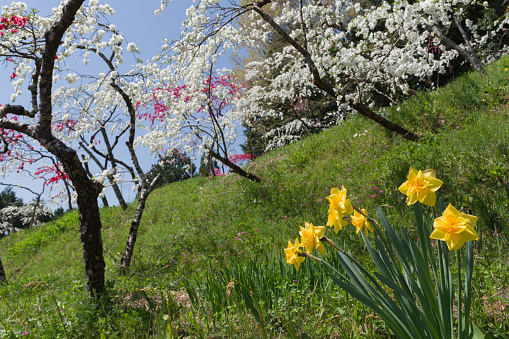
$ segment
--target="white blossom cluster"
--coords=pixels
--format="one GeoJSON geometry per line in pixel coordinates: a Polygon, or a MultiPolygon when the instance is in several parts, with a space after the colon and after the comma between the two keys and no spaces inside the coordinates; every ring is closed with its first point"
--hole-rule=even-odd
{"type": "MultiPolygon", "coordinates": [[[[222,58],[247,46],[255,47],[279,34],[249,4],[241,5],[233,0],[225,8],[222,0],[197,0],[187,11],[188,19],[183,23],[181,39],[175,43],[162,42],[162,52],[146,62],[137,58],[139,51],[135,43],[128,41],[107,18],[115,13],[109,5],[100,4],[98,0],[91,0],[78,11],[74,22],[66,33],[55,57],[53,97],[53,133],[69,146],[79,149],[80,141],[90,149],[103,147],[99,130],[104,127],[112,140],[132,124],[130,110],[136,110],[136,127],[146,129],[145,135],[136,134],[135,146],[148,146],[154,153],[166,149],[181,148],[189,154],[196,150],[203,152],[214,146],[229,147],[237,137],[240,123],[261,117],[283,118],[283,112],[266,104],[275,102],[285,106],[321,91],[312,83],[316,75],[309,69],[310,59],[317,70],[319,77],[333,87],[338,110],[332,120],[338,123],[350,103],[362,102],[371,105],[373,93],[381,93],[389,97],[396,93],[407,93],[409,79],[426,77],[436,72],[442,72],[451,60],[458,57],[457,51],[448,48],[437,38],[438,30],[452,25],[453,14],[460,17],[465,9],[477,3],[473,0],[439,0],[399,1],[363,8],[356,2],[340,0],[318,1],[303,1],[302,10],[291,0],[274,1],[271,6],[283,9],[270,13],[274,22],[287,32],[288,36],[309,54],[309,61],[291,43],[262,60],[253,61],[247,65],[246,79],[267,79],[267,85],[232,92],[228,86],[219,85],[207,92],[207,79],[232,75],[232,70],[220,68],[222,58]],[[166,108],[152,123],[145,118],[155,111],[155,99],[166,108]],[[224,100],[225,108],[210,115],[213,100],[224,100]],[[104,66],[101,72],[93,75],[86,66],[91,61],[104,66]],[[439,56],[429,54],[430,37],[441,51],[439,56]],[[236,20],[239,15],[249,15],[252,19],[241,24],[236,20]],[[182,95],[176,96],[171,90],[179,87],[182,95]],[[123,90],[125,98],[115,88],[123,90]]],[[[36,68],[34,60],[41,57],[45,32],[60,18],[64,1],[47,18],[29,11],[25,3],[15,2],[2,8],[2,16],[28,17],[27,25],[15,33],[7,32],[0,38],[0,60],[14,67],[12,102],[28,89],[36,68]]],[[[304,124],[316,123],[302,118],[267,133],[267,150],[297,140],[304,124]]],[[[475,50],[480,48],[507,27],[508,17],[504,13],[487,34],[481,34],[475,22],[465,21],[475,50]]],[[[123,166],[106,168],[97,178],[101,180],[113,173],[117,182],[123,166]]],[[[18,165],[13,162],[0,167],[2,174],[15,171],[18,165]]],[[[170,1],[163,0],[156,14],[168,7],[170,1]]],[[[241,87],[237,79],[232,76],[230,82],[241,87]]]]}
{"type": "MultiPolygon", "coordinates": [[[[304,1],[301,9],[291,0],[274,1],[263,9],[279,6],[282,10],[271,12],[273,21],[284,29],[293,40],[308,52],[321,78],[333,85],[338,106],[337,122],[347,103],[362,102],[370,106],[373,93],[381,93],[390,98],[396,93],[406,94],[408,90],[408,80],[428,77],[437,72],[444,72],[451,60],[459,57],[458,52],[445,46],[438,37],[438,30],[445,30],[453,24],[453,15],[460,17],[467,7],[477,5],[477,0],[432,0],[384,2],[364,8],[358,3],[340,0],[332,1],[304,1]],[[430,40],[441,52],[439,56],[430,53],[430,40]]],[[[209,67],[228,51],[235,51],[245,46],[255,48],[259,42],[278,34],[251,7],[233,2],[229,6],[221,7],[222,2],[218,0],[201,0],[187,10],[188,20],[183,24],[182,39],[172,47],[173,56],[167,59],[185,71],[177,75],[177,81],[198,85],[209,67]],[[241,26],[235,20],[235,16],[242,12],[252,17],[241,26]]],[[[284,49],[270,54],[263,60],[254,61],[247,65],[247,80],[265,77],[270,80],[268,85],[254,86],[248,89],[237,103],[236,113],[224,123],[234,124],[233,117],[237,116],[246,121],[251,117],[283,117],[282,111],[267,109],[267,102],[290,103],[300,97],[310,96],[317,89],[313,84],[313,75],[303,54],[289,44],[284,49]]],[[[508,23],[508,17],[505,13],[494,23],[491,31],[481,36],[475,23],[466,21],[474,49],[478,50],[492,37],[500,33],[508,23]]],[[[298,123],[290,121],[289,126],[271,132],[281,138],[269,144],[268,149],[291,141],[296,136],[283,131],[294,131],[298,123]]],[[[159,12],[169,4],[163,0],[159,12]]],[[[459,47],[468,49],[463,42],[459,47]]],[[[505,45],[499,54],[508,49],[505,45]]]]}
{"type": "Polygon", "coordinates": [[[37,226],[53,217],[53,213],[40,201],[37,205],[34,201],[28,204],[19,206],[15,205],[7,206],[0,210],[0,238],[4,235],[19,231],[20,229],[37,226]]]}

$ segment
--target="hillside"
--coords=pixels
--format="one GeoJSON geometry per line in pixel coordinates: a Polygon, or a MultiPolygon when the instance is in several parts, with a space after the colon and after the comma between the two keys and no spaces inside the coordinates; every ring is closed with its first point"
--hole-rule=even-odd
{"type": "MultiPolygon", "coordinates": [[[[483,332],[501,338],[509,336],[509,319],[507,315],[509,279],[508,255],[509,233],[509,56],[488,67],[488,76],[482,77],[476,73],[465,75],[435,92],[417,92],[397,107],[385,109],[391,119],[425,136],[421,142],[413,143],[387,132],[360,116],[352,115],[338,126],[267,154],[249,164],[248,169],[265,179],[260,185],[234,175],[212,178],[196,178],[166,186],[153,192],[148,201],[139,232],[131,268],[126,276],[120,276],[117,267],[126,242],[134,206],[125,211],[113,206],[101,210],[108,285],[107,294],[98,301],[90,299],[84,289],[84,278],[76,212],[69,213],[57,221],[0,239],[0,254],[10,284],[0,287],[0,335],[5,337],[50,338],[63,337],[139,338],[150,337],[297,337],[302,338],[390,336],[381,319],[333,284],[322,266],[307,259],[298,272],[284,261],[283,249],[298,236],[298,227],[308,222],[323,226],[327,221],[328,197],[331,188],[345,186],[352,202],[374,215],[377,204],[394,225],[414,225],[413,213],[397,188],[405,179],[410,166],[420,169],[433,168],[444,183],[438,194],[464,213],[478,215],[477,231],[481,237],[475,244],[474,300],[472,317],[483,332]],[[231,279],[238,279],[250,292],[250,298],[240,286],[226,293],[231,279]]],[[[369,268],[373,268],[359,235],[350,224],[332,238],[369,268]]],[[[326,258],[335,265],[334,255],[326,258]]]]}

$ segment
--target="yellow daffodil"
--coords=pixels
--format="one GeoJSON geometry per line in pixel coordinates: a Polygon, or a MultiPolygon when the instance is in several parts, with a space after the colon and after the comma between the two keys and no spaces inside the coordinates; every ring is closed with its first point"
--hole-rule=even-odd
{"type": "MultiPolygon", "coordinates": [[[[355,210],[354,214],[351,218],[352,225],[356,227],[357,228],[356,233],[357,235],[363,229],[367,237],[369,235],[368,230],[372,232],[373,232],[372,226],[365,216],[355,210]]],[[[367,216],[367,212],[365,209],[361,209],[362,213],[366,214],[367,216]]]]}
{"type": "Polygon", "coordinates": [[[347,221],[343,219],[344,215],[344,214],[340,213],[336,210],[329,210],[328,219],[326,226],[330,226],[334,225],[334,229],[336,234],[345,226],[349,223],[347,221]]]}
{"type": "Polygon", "coordinates": [[[338,214],[349,214],[353,212],[352,204],[351,204],[350,200],[346,198],[347,191],[343,185],[340,191],[338,188],[331,188],[331,195],[327,197],[328,202],[329,200],[330,206],[329,211],[334,210],[338,211],[338,214]]]}
{"type": "Polygon", "coordinates": [[[342,189],[334,188],[331,189],[331,195],[326,198],[330,204],[328,214],[328,221],[326,226],[334,226],[335,233],[342,229],[343,227],[347,225],[347,221],[343,220],[345,214],[350,214],[353,210],[352,205],[349,199],[346,199],[347,190],[342,185],[342,189]]]}
{"type": "Polygon", "coordinates": [[[446,241],[449,250],[458,250],[468,241],[474,241],[479,239],[478,235],[474,229],[478,217],[462,213],[455,208],[450,203],[444,211],[441,217],[435,219],[433,225],[435,229],[430,236],[431,239],[436,239],[446,241]]]}
{"type": "Polygon", "coordinates": [[[301,245],[296,237],[294,245],[289,239],[288,244],[288,246],[284,251],[286,255],[286,262],[289,264],[293,264],[297,271],[298,269],[299,271],[300,264],[304,261],[305,257],[300,257],[297,253],[302,252],[300,248],[298,248],[302,246],[301,245]]]}
{"type": "Polygon", "coordinates": [[[432,169],[428,169],[424,171],[417,171],[415,168],[411,167],[407,176],[407,180],[399,187],[399,191],[406,195],[407,199],[406,198],[407,205],[411,205],[418,201],[423,204],[430,206],[434,206],[436,203],[436,191],[440,188],[443,183],[442,181],[436,178],[436,172],[432,169]]]}
{"type": "Polygon", "coordinates": [[[301,227],[300,228],[301,242],[301,246],[306,248],[304,249],[310,254],[315,247],[322,255],[326,255],[325,247],[319,240],[324,236],[325,232],[325,226],[315,226],[306,222],[305,224],[305,228],[301,227]]]}

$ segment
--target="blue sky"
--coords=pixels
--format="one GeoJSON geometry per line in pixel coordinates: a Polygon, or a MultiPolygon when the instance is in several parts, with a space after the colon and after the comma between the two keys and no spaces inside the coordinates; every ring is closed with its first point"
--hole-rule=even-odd
{"type": "MultiPolygon", "coordinates": [[[[175,0],[169,4],[166,10],[156,17],[154,12],[160,4],[160,0],[148,0],[142,1],[122,0],[100,1],[100,3],[109,3],[117,14],[108,18],[123,34],[128,41],[135,42],[140,52],[140,58],[146,60],[150,58],[160,50],[162,37],[166,38],[170,41],[179,38],[181,30],[181,24],[186,17],[186,9],[193,4],[193,0],[175,0]]],[[[12,92],[12,87],[9,83],[9,77],[12,71],[10,66],[0,68],[0,104],[10,103],[10,96],[12,92]]],[[[61,0],[32,0],[26,2],[29,8],[36,8],[41,16],[49,15],[52,8],[59,4],[61,0]]],[[[27,202],[33,199],[33,195],[25,191],[16,189],[17,195],[27,202]]],[[[144,170],[148,170],[151,164],[156,161],[148,155],[141,158],[144,165],[144,170]]],[[[38,183],[31,184],[31,179],[26,179],[23,184],[30,187],[34,190],[39,191],[42,184],[38,183]]],[[[0,180],[14,185],[18,179],[15,175],[0,180]]],[[[22,96],[15,103],[29,107],[27,98],[22,96]]],[[[107,194],[110,204],[117,204],[116,200],[112,194],[107,194]]],[[[125,195],[128,200],[134,198],[133,192],[125,195]]],[[[4,189],[0,185],[0,190],[4,189]]]]}

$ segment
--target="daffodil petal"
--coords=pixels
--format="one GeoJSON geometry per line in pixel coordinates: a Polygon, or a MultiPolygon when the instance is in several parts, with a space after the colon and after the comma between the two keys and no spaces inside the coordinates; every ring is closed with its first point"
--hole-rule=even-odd
{"type": "Polygon", "coordinates": [[[346,198],[344,206],[344,210],[341,212],[344,214],[349,214],[353,213],[353,207],[350,200],[346,198]]]}
{"type": "Polygon", "coordinates": [[[322,242],[318,242],[318,246],[316,248],[321,254],[325,256],[326,254],[325,246],[324,246],[322,242]]]}
{"type": "Polygon", "coordinates": [[[430,238],[433,239],[441,240],[445,238],[445,232],[439,229],[435,228],[435,230],[431,233],[430,238]]]}
{"type": "Polygon", "coordinates": [[[436,202],[436,193],[434,192],[428,192],[423,201],[419,201],[423,204],[429,206],[435,206],[436,202]]]}
{"type": "Polygon", "coordinates": [[[436,171],[433,169],[425,169],[427,170],[422,171],[423,176],[427,181],[428,179],[429,178],[436,178],[436,171]]]}
{"type": "Polygon", "coordinates": [[[417,194],[410,194],[409,196],[408,194],[406,201],[407,205],[411,205],[415,203],[416,201],[417,203],[417,194]]]}
{"type": "Polygon", "coordinates": [[[399,186],[398,190],[402,193],[406,195],[408,195],[408,181],[405,181],[404,183],[399,186]]]}

